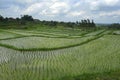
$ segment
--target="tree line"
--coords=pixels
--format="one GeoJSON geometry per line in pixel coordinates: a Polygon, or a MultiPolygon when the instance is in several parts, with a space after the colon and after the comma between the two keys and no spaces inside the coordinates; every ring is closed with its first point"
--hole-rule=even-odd
{"type": "Polygon", "coordinates": [[[120,24],[118,23],[114,23],[110,25],[107,27],[110,29],[120,29],[120,24]]]}
{"type": "Polygon", "coordinates": [[[7,23],[12,22],[13,23],[14,22],[19,24],[20,25],[26,25],[27,22],[34,22],[35,24],[35,22],[39,23],[43,25],[46,25],[51,27],[55,27],[59,25],[60,26],[68,27],[73,28],[77,27],[78,28],[95,28],[96,26],[96,25],[93,20],[87,19],[79,21],[73,22],[66,22],[52,21],[47,21],[45,20],[41,21],[38,19],[34,19],[32,16],[28,15],[21,15],[21,16],[19,19],[18,17],[16,18],[8,17],[10,18],[6,17],[4,19],[4,17],[0,15],[0,22],[7,23]]]}
{"type": "Polygon", "coordinates": [[[21,15],[21,18],[16,17],[18,18],[6,17],[4,19],[4,17],[0,15],[0,20],[1,22],[14,21],[34,21],[33,17],[28,15],[21,15]]]}

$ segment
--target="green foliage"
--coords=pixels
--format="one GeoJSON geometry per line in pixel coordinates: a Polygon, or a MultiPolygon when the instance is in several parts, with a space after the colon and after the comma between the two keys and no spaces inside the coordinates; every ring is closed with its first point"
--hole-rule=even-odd
{"type": "Polygon", "coordinates": [[[28,15],[21,15],[21,18],[13,18],[11,17],[7,18],[9,17],[3,18],[5,17],[0,16],[0,28],[4,28],[9,29],[11,28],[14,29],[18,28],[16,29],[24,29],[33,28],[34,25],[35,26],[37,27],[34,27],[34,28],[48,26],[50,28],[56,28],[60,26],[64,27],[65,28],[70,28],[75,29],[76,28],[87,29],[87,30],[91,29],[95,29],[96,27],[96,26],[93,20],[92,21],[91,23],[89,19],[85,20],[81,20],[81,22],[76,21],[78,22],[66,22],[52,21],[44,21],[46,20],[41,21],[37,19],[34,19],[32,16],[28,15]],[[39,25],[37,26],[35,25],[39,25]]]}
{"type": "Polygon", "coordinates": [[[120,24],[119,23],[115,23],[110,25],[107,27],[110,29],[120,29],[120,24]]]}
{"type": "Polygon", "coordinates": [[[120,76],[120,70],[116,70],[118,71],[113,71],[101,73],[88,74],[84,74],[79,76],[71,77],[64,77],[60,80],[119,80],[120,78],[119,74],[120,76]]]}
{"type": "Polygon", "coordinates": [[[4,20],[4,17],[0,15],[0,22],[4,20]]]}
{"type": "Polygon", "coordinates": [[[21,20],[24,21],[32,21],[35,20],[31,17],[33,16],[25,15],[21,15],[21,20]]]}
{"type": "Polygon", "coordinates": [[[77,24],[81,27],[90,29],[88,28],[95,28],[96,26],[93,20],[92,19],[92,23],[89,19],[85,20],[81,20],[81,22],[77,22],[77,24]]]}

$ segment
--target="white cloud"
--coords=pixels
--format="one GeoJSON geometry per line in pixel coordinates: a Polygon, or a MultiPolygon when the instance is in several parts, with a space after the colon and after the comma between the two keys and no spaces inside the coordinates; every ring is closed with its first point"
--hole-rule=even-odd
{"type": "Polygon", "coordinates": [[[52,3],[48,2],[45,2],[35,3],[29,6],[23,13],[24,14],[33,14],[37,13],[41,15],[47,15],[48,16],[61,14],[66,13],[70,10],[70,6],[65,2],[59,2],[56,0],[52,0],[53,2],[52,3]]]}
{"type": "Polygon", "coordinates": [[[74,4],[74,7],[79,7],[81,4],[81,2],[78,2],[74,4]]]}
{"type": "Polygon", "coordinates": [[[50,6],[49,10],[50,8],[51,12],[56,14],[60,13],[64,13],[68,12],[70,8],[68,4],[64,2],[58,2],[54,3],[52,6],[50,6]]]}
{"type": "Polygon", "coordinates": [[[21,14],[25,14],[32,15],[32,16],[40,19],[43,18],[41,19],[51,20],[49,19],[58,20],[66,20],[64,21],[70,20],[74,20],[84,18],[98,19],[100,20],[102,18],[108,18],[109,20],[110,16],[111,16],[117,19],[118,15],[120,18],[120,10],[118,10],[120,7],[119,2],[120,4],[120,0],[22,0],[0,0],[0,14],[4,15],[5,16],[20,16],[21,14]]]}
{"type": "Polygon", "coordinates": [[[98,1],[94,1],[90,3],[90,9],[93,10],[98,10],[99,8],[100,3],[98,1]]]}
{"type": "Polygon", "coordinates": [[[23,14],[36,13],[39,9],[43,7],[43,4],[39,3],[34,3],[36,4],[33,4],[26,9],[23,13],[23,14]]]}
{"type": "Polygon", "coordinates": [[[67,16],[71,16],[72,17],[85,15],[85,11],[75,11],[73,12],[69,12],[67,16]]]}
{"type": "Polygon", "coordinates": [[[38,1],[36,0],[11,0],[11,2],[14,2],[24,4],[30,4],[33,3],[38,1]]]}
{"type": "Polygon", "coordinates": [[[6,15],[10,17],[16,17],[20,16],[22,11],[19,6],[13,5],[12,5],[8,8],[4,9],[0,9],[0,15],[1,13],[4,17],[4,14],[6,17],[6,15]]]}
{"type": "Polygon", "coordinates": [[[120,0],[105,0],[103,1],[107,4],[106,5],[112,6],[116,5],[119,1],[120,0]]]}
{"type": "Polygon", "coordinates": [[[106,12],[102,12],[98,15],[101,16],[108,16],[106,17],[111,16],[120,16],[120,10],[116,10],[118,11],[106,12]]]}
{"type": "Polygon", "coordinates": [[[89,5],[91,10],[98,10],[100,7],[105,6],[113,6],[118,5],[119,2],[120,4],[120,0],[85,0],[86,4],[88,4],[89,5]]]}

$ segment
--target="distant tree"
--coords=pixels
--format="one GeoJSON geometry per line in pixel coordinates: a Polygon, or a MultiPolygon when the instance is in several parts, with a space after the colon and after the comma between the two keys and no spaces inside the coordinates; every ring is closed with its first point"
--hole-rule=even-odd
{"type": "Polygon", "coordinates": [[[20,21],[20,17],[19,19],[17,16],[16,21],[20,21]]]}
{"type": "Polygon", "coordinates": [[[76,24],[79,25],[79,21],[76,21],[76,24]]]}
{"type": "Polygon", "coordinates": [[[75,24],[76,23],[71,22],[67,22],[66,24],[66,28],[67,27],[73,28],[75,24]]]}
{"type": "Polygon", "coordinates": [[[84,27],[84,20],[81,20],[80,27],[84,27]]]}
{"type": "Polygon", "coordinates": [[[4,17],[0,15],[0,21],[3,21],[4,19],[4,17]]]}
{"type": "Polygon", "coordinates": [[[33,17],[29,15],[21,15],[21,17],[20,24],[25,25],[26,23],[26,21],[34,21],[33,17]]]}
{"type": "Polygon", "coordinates": [[[33,21],[34,20],[32,16],[28,15],[23,15],[22,17],[21,15],[21,20],[24,21],[33,21]]]}
{"type": "Polygon", "coordinates": [[[88,19],[87,18],[87,23],[90,24],[90,20],[88,19]]]}
{"type": "Polygon", "coordinates": [[[49,24],[49,26],[56,26],[57,24],[57,22],[55,21],[50,21],[49,24]]]}
{"type": "Polygon", "coordinates": [[[91,27],[96,27],[96,26],[93,20],[92,19],[91,27]]]}
{"type": "Polygon", "coordinates": [[[114,23],[109,26],[107,26],[111,29],[120,29],[120,24],[118,23],[114,23]]]}
{"type": "Polygon", "coordinates": [[[84,24],[87,24],[87,20],[84,20],[84,24]]]}
{"type": "Polygon", "coordinates": [[[87,20],[81,20],[80,24],[79,22],[80,26],[80,27],[87,28],[92,28],[96,27],[96,26],[93,20],[91,22],[88,18],[87,20]]]}
{"type": "Polygon", "coordinates": [[[7,16],[4,20],[7,22],[9,19],[7,16]]]}
{"type": "Polygon", "coordinates": [[[40,22],[40,20],[38,19],[34,19],[35,22],[40,22]]]}
{"type": "Polygon", "coordinates": [[[12,17],[10,17],[9,16],[8,21],[14,21],[16,20],[12,17]]]}

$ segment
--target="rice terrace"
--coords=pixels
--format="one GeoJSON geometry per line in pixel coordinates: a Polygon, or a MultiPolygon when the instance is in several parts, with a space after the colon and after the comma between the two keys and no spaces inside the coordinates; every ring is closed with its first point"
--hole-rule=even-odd
{"type": "Polygon", "coordinates": [[[6,17],[7,15],[1,16],[3,15],[0,15],[0,80],[120,80],[120,24],[118,23],[95,23],[95,20],[91,19],[82,19],[75,22],[69,21],[68,22],[64,21],[55,21],[51,19],[51,21],[47,20],[41,20],[33,18],[33,16],[27,15],[21,15],[21,17],[18,17],[14,18],[14,16],[10,17],[6,17]]]}

